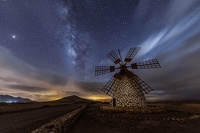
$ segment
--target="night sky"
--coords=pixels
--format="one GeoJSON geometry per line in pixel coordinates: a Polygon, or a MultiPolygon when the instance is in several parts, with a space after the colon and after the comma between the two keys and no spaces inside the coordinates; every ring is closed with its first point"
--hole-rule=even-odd
{"type": "Polygon", "coordinates": [[[200,1],[196,0],[111,0],[0,0],[0,94],[25,97],[34,100],[42,101],[55,100],[62,97],[72,95],[77,95],[82,97],[101,100],[110,98],[100,90],[112,76],[115,73],[94,77],[94,67],[100,65],[114,65],[106,56],[110,51],[120,49],[124,58],[130,47],[142,47],[133,62],[157,58],[163,68],[159,69],[139,70],[133,70],[138,76],[155,90],[146,95],[148,100],[187,100],[200,99],[200,1]]]}

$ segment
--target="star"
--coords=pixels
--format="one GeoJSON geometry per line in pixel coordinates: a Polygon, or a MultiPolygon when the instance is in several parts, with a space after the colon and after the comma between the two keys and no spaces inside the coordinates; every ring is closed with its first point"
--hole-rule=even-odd
{"type": "Polygon", "coordinates": [[[15,39],[17,37],[14,35],[12,35],[12,38],[15,39]]]}

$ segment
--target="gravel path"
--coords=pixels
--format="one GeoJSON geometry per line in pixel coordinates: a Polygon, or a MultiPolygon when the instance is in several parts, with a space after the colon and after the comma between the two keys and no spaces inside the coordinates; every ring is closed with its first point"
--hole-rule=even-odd
{"type": "Polygon", "coordinates": [[[26,111],[13,113],[5,114],[0,115],[0,132],[3,133],[28,133],[49,122],[56,118],[64,115],[71,111],[75,110],[75,109],[80,107],[84,104],[72,104],[74,105],[69,105],[50,107],[41,108],[39,109],[26,111]]]}

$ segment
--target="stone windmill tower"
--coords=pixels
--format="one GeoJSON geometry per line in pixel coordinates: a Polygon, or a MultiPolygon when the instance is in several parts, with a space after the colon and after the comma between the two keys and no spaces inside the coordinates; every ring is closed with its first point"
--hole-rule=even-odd
{"type": "Polygon", "coordinates": [[[141,79],[135,74],[129,70],[127,69],[145,69],[158,68],[162,68],[156,59],[133,63],[129,65],[126,65],[131,62],[140,49],[140,47],[135,47],[137,48],[131,48],[126,56],[123,63],[120,52],[120,50],[118,50],[119,54],[119,57],[115,51],[111,51],[107,56],[110,60],[119,65],[118,67],[112,66],[96,66],[95,69],[95,76],[101,75],[106,73],[113,72],[119,68],[119,72],[114,74],[114,75],[101,90],[104,92],[113,98],[111,102],[112,106],[127,107],[145,107],[146,105],[146,100],[144,95],[153,90],[150,86],[149,86],[141,79]]]}

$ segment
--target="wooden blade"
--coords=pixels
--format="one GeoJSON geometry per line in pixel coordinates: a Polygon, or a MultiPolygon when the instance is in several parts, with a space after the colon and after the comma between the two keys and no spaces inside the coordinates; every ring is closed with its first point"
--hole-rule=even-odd
{"type": "Polygon", "coordinates": [[[116,64],[120,63],[121,60],[120,59],[117,54],[113,49],[111,52],[106,55],[108,58],[116,64]]]}
{"type": "Polygon", "coordinates": [[[115,66],[96,66],[95,69],[95,76],[101,75],[104,74],[111,72],[114,72],[115,70],[115,66]]]}
{"type": "Polygon", "coordinates": [[[131,62],[132,58],[133,59],[140,49],[140,47],[135,47],[137,48],[131,48],[127,54],[125,60],[123,61],[127,62],[131,62]]]}
{"type": "Polygon", "coordinates": [[[107,83],[102,89],[102,91],[109,95],[109,96],[113,97],[113,95],[115,92],[119,84],[120,79],[114,77],[118,77],[119,76],[115,76],[116,74],[107,82],[107,83]]]}
{"type": "Polygon", "coordinates": [[[149,85],[148,85],[141,79],[136,75],[134,73],[134,77],[133,75],[130,79],[134,85],[135,84],[136,84],[140,87],[138,88],[142,93],[143,95],[148,93],[153,90],[149,85]]]}
{"type": "Polygon", "coordinates": [[[156,60],[158,59],[152,59],[154,60],[149,60],[135,63],[131,64],[131,68],[134,69],[146,69],[157,68],[161,68],[161,67],[158,61],[156,60]]]}

